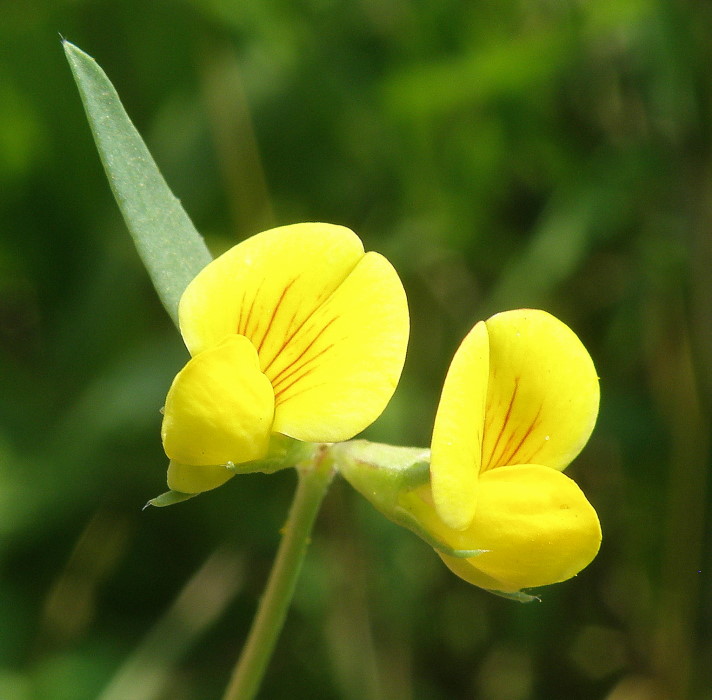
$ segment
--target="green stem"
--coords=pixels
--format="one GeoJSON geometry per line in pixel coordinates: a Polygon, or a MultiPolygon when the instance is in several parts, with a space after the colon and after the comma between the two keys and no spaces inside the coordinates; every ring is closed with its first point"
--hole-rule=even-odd
{"type": "Polygon", "coordinates": [[[225,694],[222,700],[252,700],[258,691],[267,666],[282,628],[293,594],[310,538],[310,533],[333,474],[332,460],[327,445],[319,445],[308,461],[298,465],[299,482],[283,533],[283,537],[264,593],[261,599],[250,632],[225,694]]]}

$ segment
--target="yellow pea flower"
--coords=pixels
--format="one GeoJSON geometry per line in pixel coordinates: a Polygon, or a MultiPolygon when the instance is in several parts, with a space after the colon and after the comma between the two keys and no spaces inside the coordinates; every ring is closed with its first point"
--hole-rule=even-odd
{"type": "Polygon", "coordinates": [[[235,474],[235,465],[265,458],[273,435],[284,435],[304,442],[336,442],[349,439],[377,419],[394,393],[404,362],[409,330],[407,303],[402,285],[390,262],[376,252],[365,253],[360,239],[348,228],[322,223],[306,223],[276,228],[251,237],[208,264],[186,288],[179,305],[179,328],[192,357],[175,378],[166,398],[162,428],[163,447],[170,460],[168,483],[171,490],[194,494],[219,486],[235,474]]]}
{"type": "Polygon", "coordinates": [[[400,503],[436,541],[445,544],[438,553],[449,568],[460,577],[483,588],[509,593],[566,580],[590,563],[599,549],[602,534],[596,513],[576,484],[561,473],[585,445],[594,427],[599,405],[598,379],[591,358],[578,338],[566,325],[540,309],[503,312],[477,324],[461,344],[448,371],[436,417],[431,445],[430,484],[409,493],[400,503]],[[449,549],[460,557],[445,553],[449,549]]]}

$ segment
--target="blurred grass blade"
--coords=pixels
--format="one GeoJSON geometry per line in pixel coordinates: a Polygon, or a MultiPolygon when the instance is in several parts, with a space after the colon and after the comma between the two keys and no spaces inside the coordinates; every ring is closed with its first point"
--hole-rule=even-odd
{"type": "Polygon", "coordinates": [[[178,664],[198,642],[202,634],[217,621],[244,585],[244,568],[241,559],[227,549],[221,548],[213,553],[184,586],[171,606],[148,632],[122,664],[97,700],[156,700],[160,698],[177,697],[181,687],[181,673],[176,671],[178,664]]]}
{"type": "Polygon", "coordinates": [[[122,105],[116,91],[104,72],[91,57],[69,42],[64,41],[63,46],[80,93],[94,138],[112,190],[144,264],[163,304],[176,325],[178,302],[186,286],[211,259],[208,249],[176,197],[171,192],[141,137],[133,125],[122,105]]]}

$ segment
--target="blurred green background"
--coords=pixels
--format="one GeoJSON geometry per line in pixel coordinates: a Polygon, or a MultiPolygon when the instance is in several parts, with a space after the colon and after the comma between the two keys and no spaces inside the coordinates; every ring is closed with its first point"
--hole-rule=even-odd
{"type": "Polygon", "coordinates": [[[712,698],[712,557],[708,479],[712,401],[712,5],[661,0],[502,0],[493,3],[416,0],[77,0],[5,2],[0,8],[0,698],[4,700],[205,700],[220,696],[245,635],[275,551],[294,484],[294,473],[242,476],[216,491],[173,508],[140,510],[147,500],[166,489],[158,408],[187,353],[151,288],[111,196],[59,41],[58,32],[95,57],[107,72],[171,185],[215,253],[270,225],[316,220],[345,224],[391,260],[402,275],[412,310],[412,338],[402,383],[391,405],[366,436],[399,444],[427,445],[442,379],[457,344],[474,322],[500,309],[543,307],[566,321],[589,347],[602,380],[602,409],[593,439],[569,470],[601,515],[605,541],[598,559],[574,580],[542,591],[543,602],[522,606],[472,588],[449,573],[425,544],[382,518],[342,482],[334,484],[320,517],[293,607],[263,688],[262,698],[373,700],[703,700],[712,698]]]}

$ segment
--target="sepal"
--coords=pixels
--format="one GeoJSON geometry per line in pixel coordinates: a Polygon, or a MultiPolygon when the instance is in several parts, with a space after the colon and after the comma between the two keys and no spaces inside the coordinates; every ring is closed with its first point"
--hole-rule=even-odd
{"type": "Polygon", "coordinates": [[[347,481],[379,510],[390,518],[397,507],[401,496],[428,483],[430,450],[422,448],[414,448],[398,447],[361,440],[355,440],[333,446],[331,451],[338,470],[347,481]]]}
{"type": "Polygon", "coordinates": [[[315,444],[301,441],[281,434],[273,434],[270,439],[267,455],[259,460],[236,464],[229,462],[226,466],[233,474],[262,473],[273,473],[288,468],[293,467],[306,458],[313,452],[315,444]]]}
{"type": "Polygon", "coordinates": [[[198,494],[221,486],[237,474],[259,473],[271,473],[295,466],[309,456],[313,451],[315,446],[311,443],[304,443],[282,435],[272,435],[269,442],[266,455],[263,459],[240,463],[229,462],[215,465],[190,465],[171,460],[168,467],[168,484],[170,491],[150,501],[147,505],[165,506],[180,502],[198,494]]]}
{"type": "Polygon", "coordinates": [[[526,593],[522,591],[512,592],[506,592],[489,589],[483,589],[492,594],[509,600],[510,600],[522,603],[541,602],[541,598],[538,596],[526,593]]]}
{"type": "Polygon", "coordinates": [[[332,451],[337,468],[345,479],[377,509],[390,520],[410,530],[439,552],[458,558],[473,558],[486,550],[453,548],[435,534],[435,530],[442,528],[442,524],[438,523],[438,527],[432,528],[421,516],[425,512],[418,506],[422,504],[420,493],[425,489],[429,489],[430,471],[430,450],[422,448],[399,447],[359,440],[335,445],[332,451]]]}
{"type": "Polygon", "coordinates": [[[170,490],[148,501],[142,510],[144,510],[151,506],[158,507],[165,507],[186,501],[198,495],[197,493],[186,493],[170,490]]]}

